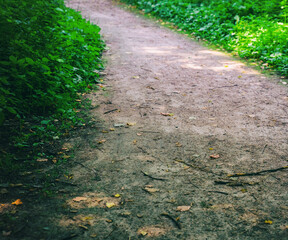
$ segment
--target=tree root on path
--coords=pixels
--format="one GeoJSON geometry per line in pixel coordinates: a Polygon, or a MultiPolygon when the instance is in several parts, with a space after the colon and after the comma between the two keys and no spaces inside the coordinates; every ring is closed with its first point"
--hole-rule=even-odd
{"type": "Polygon", "coordinates": [[[282,170],[288,169],[288,166],[283,166],[285,167],[282,167],[274,169],[263,170],[261,171],[249,173],[239,173],[226,175],[229,177],[235,177],[250,176],[255,176],[260,175],[264,173],[276,172],[282,170]]]}

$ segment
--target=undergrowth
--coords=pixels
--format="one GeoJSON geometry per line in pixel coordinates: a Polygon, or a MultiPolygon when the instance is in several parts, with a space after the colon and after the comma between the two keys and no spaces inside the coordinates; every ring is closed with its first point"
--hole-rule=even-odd
{"type": "Polygon", "coordinates": [[[281,75],[288,77],[288,25],[287,21],[288,13],[288,1],[270,0],[259,1],[251,0],[222,0],[218,1],[212,0],[206,0],[202,1],[198,0],[120,0],[135,6],[146,13],[159,17],[174,24],[180,29],[194,36],[208,41],[216,45],[222,46],[225,50],[233,52],[243,58],[250,59],[254,59],[262,63],[262,68],[273,69],[281,75]]]}
{"type": "Polygon", "coordinates": [[[0,168],[3,174],[8,174],[19,170],[24,162],[33,161],[37,158],[53,158],[49,155],[45,155],[45,151],[54,141],[65,137],[71,129],[83,125],[83,121],[77,112],[83,105],[81,98],[82,93],[89,91],[100,83],[99,71],[103,68],[101,60],[101,55],[104,48],[104,44],[99,34],[100,28],[86,20],[76,11],[66,7],[63,0],[53,0],[49,1],[37,0],[24,0],[20,1],[14,0],[0,0],[0,56],[0,129],[1,133],[0,150],[0,168]]]}

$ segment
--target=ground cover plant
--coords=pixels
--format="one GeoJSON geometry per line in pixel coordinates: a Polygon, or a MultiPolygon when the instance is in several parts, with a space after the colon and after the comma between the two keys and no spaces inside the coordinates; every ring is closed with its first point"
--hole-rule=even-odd
{"type": "Polygon", "coordinates": [[[231,51],[243,58],[256,59],[262,64],[262,68],[275,69],[279,74],[288,77],[288,25],[287,21],[288,9],[288,0],[259,1],[251,0],[246,1],[242,0],[222,0],[220,1],[208,0],[203,1],[195,0],[123,0],[122,1],[133,5],[147,13],[157,16],[174,24],[180,29],[195,36],[195,37],[207,40],[212,43],[221,46],[226,50],[231,51]]]}
{"type": "Polygon", "coordinates": [[[42,150],[45,144],[61,138],[62,132],[82,124],[81,120],[77,114],[77,110],[82,104],[80,97],[81,92],[89,91],[95,84],[100,83],[99,72],[102,68],[101,55],[104,45],[99,34],[100,28],[86,20],[76,11],[66,7],[63,0],[54,0],[50,1],[36,0],[10,1],[0,0],[1,7],[0,12],[0,122],[1,133],[0,166],[2,173],[9,173],[17,168],[20,162],[15,160],[15,152],[19,151],[26,154],[23,159],[39,157],[34,155],[43,155],[42,150]]]}

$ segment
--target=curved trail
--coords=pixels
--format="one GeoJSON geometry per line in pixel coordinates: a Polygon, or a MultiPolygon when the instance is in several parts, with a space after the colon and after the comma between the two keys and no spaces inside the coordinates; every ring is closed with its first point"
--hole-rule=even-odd
{"type": "Polygon", "coordinates": [[[78,235],[75,239],[87,239],[96,232],[96,239],[142,239],[141,234],[157,239],[283,239],[288,236],[285,227],[288,223],[287,212],[287,170],[268,172],[259,175],[228,178],[227,174],[256,172],[287,166],[288,143],[287,130],[288,98],[287,88],[279,85],[278,80],[263,75],[222,53],[208,49],[189,39],[164,28],[157,24],[127,12],[108,1],[100,0],[70,0],[67,5],[81,11],[81,13],[102,28],[102,33],[109,49],[106,53],[107,65],[104,85],[107,91],[96,92],[90,96],[94,104],[101,106],[91,111],[94,118],[104,120],[104,125],[100,132],[91,130],[85,138],[70,139],[70,143],[79,146],[74,159],[82,164],[76,164],[72,170],[75,183],[81,183],[81,188],[66,202],[71,208],[79,211],[70,223],[65,215],[59,223],[66,227],[78,229],[77,214],[91,215],[93,219],[83,234],[78,235]],[[82,201],[72,200],[77,196],[83,197],[82,201]],[[183,211],[178,206],[190,206],[183,211]],[[120,194],[120,198],[112,197],[116,194],[120,194]],[[271,219],[272,224],[264,222],[271,219]],[[116,206],[107,206],[112,202],[116,206]]]}

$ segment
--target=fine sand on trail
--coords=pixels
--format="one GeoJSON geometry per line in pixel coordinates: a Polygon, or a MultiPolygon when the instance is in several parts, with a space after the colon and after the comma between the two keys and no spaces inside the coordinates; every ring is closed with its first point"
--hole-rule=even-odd
{"type": "MultiPolygon", "coordinates": [[[[139,239],[143,238],[172,239],[287,239],[288,214],[287,193],[287,169],[280,169],[274,172],[264,172],[259,175],[236,177],[227,177],[228,174],[243,173],[250,173],[281,168],[287,165],[288,146],[287,127],[288,100],[287,88],[277,84],[277,79],[271,79],[251,69],[220,52],[210,50],[187,38],[162,27],[157,24],[125,11],[114,5],[111,1],[75,0],[69,2],[69,6],[81,11],[83,15],[102,28],[102,33],[109,49],[106,54],[107,66],[104,85],[107,91],[90,95],[94,105],[101,105],[90,113],[104,122],[102,132],[89,132],[85,139],[71,139],[71,143],[80,142],[75,158],[86,166],[97,171],[99,179],[93,180],[94,175],[78,164],[73,167],[74,181],[82,184],[80,192],[72,196],[67,204],[73,209],[78,209],[78,214],[92,214],[96,219],[83,234],[88,238],[92,234],[97,234],[97,239],[139,239]],[[85,197],[83,201],[75,202],[72,197],[85,197]],[[93,203],[95,197],[101,198],[99,205],[93,203]]],[[[68,228],[77,227],[76,215],[68,228]]],[[[84,239],[81,235],[77,239],[84,239]]]]}
{"type": "Polygon", "coordinates": [[[183,240],[240,239],[288,239],[287,169],[288,141],[287,129],[288,99],[287,87],[280,85],[278,79],[265,76],[224,54],[207,48],[194,41],[165,28],[159,24],[125,11],[108,0],[70,0],[66,5],[82,12],[84,16],[101,27],[103,36],[109,49],[105,54],[107,66],[103,74],[105,91],[98,91],[88,95],[95,107],[90,113],[95,122],[95,128],[89,128],[67,140],[64,148],[73,148],[75,155],[67,172],[71,175],[70,184],[60,189],[56,200],[46,201],[48,212],[40,213],[36,203],[31,212],[29,228],[25,228],[24,237],[19,239],[107,239],[115,240],[152,239],[183,240]],[[248,174],[233,177],[237,173],[248,174]]]}
{"type": "Polygon", "coordinates": [[[288,102],[287,88],[278,85],[276,81],[268,78],[223,54],[203,47],[152,22],[143,19],[114,6],[109,0],[87,1],[69,1],[69,6],[81,11],[83,15],[100,26],[109,49],[106,54],[107,64],[105,80],[106,92],[92,94],[91,99],[95,105],[100,104],[99,108],[90,113],[105,122],[101,133],[90,131],[84,140],[71,139],[71,143],[80,142],[75,158],[86,166],[97,171],[98,179],[79,164],[74,166],[73,171],[75,184],[81,182],[82,188],[67,203],[71,209],[78,209],[70,224],[62,222],[68,228],[77,227],[77,215],[92,214],[93,222],[83,234],[87,237],[97,233],[97,239],[137,239],[143,237],[152,237],[162,239],[284,239],[287,234],[288,217],[287,210],[287,169],[253,176],[227,177],[228,174],[241,173],[252,173],[286,166],[288,151],[287,124],[288,102]],[[74,197],[85,197],[80,201],[72,201],[74,197]],[[96,205],[94,197],[101,199],[96,205]],[[102,141],[101,148],[96,146],[102,141]]]}

